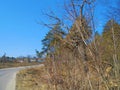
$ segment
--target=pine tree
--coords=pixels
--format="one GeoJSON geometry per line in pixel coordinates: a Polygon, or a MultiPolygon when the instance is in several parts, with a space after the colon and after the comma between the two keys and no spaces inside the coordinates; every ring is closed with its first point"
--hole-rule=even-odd
{"type": "Polygon", "coordinates": [[[113,20],[109,20],[105,26],[104,29],[102,37],[103,39],[102,43],[103,49],[104,54],[102,56],[103,60],[112,61],[113,63],[113,54],[116,52],[116,53],[118,57],[116,58],[120,59],[119,55],[120,56],[119,50],[120,52],[120,25],[116,22],[113,20]],[[115,47],[118,49],[115,51],[114,50],[115,47]],[[113,39],[113,35],[114,33],[114,38],[113,39]],[[114,32],[112,30],[113,27],[114,32]],[[113,45],[115,44],[115,46],[113,45]]]}
{"type": "Polygon", "coordinates": [[[47,33],[45,37],[42,41],[43,45],[42,52],[40,53],[45,54],[47,54],[45,55],[50,54],[56,51],[60,46],[62,40],[65,36],[66,35],[64,31],[62,30],[59,22],[58,23],[54,25],[52,29],[47,33]]]}

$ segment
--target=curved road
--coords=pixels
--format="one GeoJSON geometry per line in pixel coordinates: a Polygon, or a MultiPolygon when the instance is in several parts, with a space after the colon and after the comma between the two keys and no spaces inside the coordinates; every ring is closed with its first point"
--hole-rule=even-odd
{"type": "Polygon", "coordinates": [[[35,66],[30,66],[22,67],[12,68],[0,69],[0,90],[15,90],[16,80],[16,73],[21,70],[26,68],[30,68],[38,66],[44,66],[42,65],[33,65],[35,66]]]}

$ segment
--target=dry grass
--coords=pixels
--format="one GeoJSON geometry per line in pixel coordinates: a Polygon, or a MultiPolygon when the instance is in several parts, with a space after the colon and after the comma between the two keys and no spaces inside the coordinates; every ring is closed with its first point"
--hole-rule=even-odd
{"type": "Polygon", "coordinates": [[[38,68],[33,68],[20,71],[17,75],[17,80],[16,84],[17,82],[16,89],[17,90],[47,90],[48,86],[48,81],[47,83],[48,80],[47,79],[48,77],[44,69],[44,67],[36,67],[38,68]]]}
{"type": "Polygon", "coordinates": [[[0,63],[0,69],[5,68],[17,67],[24,66],[37,65],[41,63],[33,62],[31,63],[0,63]]]}
{"type": "MultiPolygon", "coordinates": [[[[119,83],[120,78],[115,79],[113,75],[111,75],[113,71],[110,72],[109,75],[110,76],[102,75],[103,77],[107,77],[104,83],[103,79],[96,71],[95,72],[93,68],[89,67],[89,74],[87,75],[83,74],[82,69],[80,70],[76,68],[75,72],[77,73],[72,73],[72,77],[70,79],[70,74],[64,73],[65,74],[61,76],[60,75],[54,76],[54,75],[52,76],[47,73],[45,69],[45,67],[35,67],[37,68],[33,68],[20,71],[17,75],[17,81],[16,90],[70,90],[69,88],[71,87],[72,89],[72,84],[74,88],[74,89],[71,90],[75,90],[119,90],[120,82],[119,83]],[[60,80],[64,81],[58,84],[57,85],[57,89],[55,87],[54,82],[56,82],[56,79],[58,83],[60,80]],[[109,88],[110,89],[106,89],[106,82],[107,84],[109,88]],[[89,86],[90,82],[92,86],[92,89],[89,86]],[[75,81],[76,83],[76,85],[74,85],[73,84],[75,81]],[[56,77],[57,79],[53,78],[56,77]],[[74,76],[75,74],[75,78],[74,76]],[[76,81],[75,79],[76,77],[76,81]],[[58,77],[60,78],[57,78],[58,77]],[[70,82],[67,82],[68,81],[70,82]],[[77,87],[74,87],[75,86],[77,87]]],[[[109,66],[105,69],[105,73],[107,69],[108,71],[109,66]]],[[[62,71],[64,72],[64,70],[62,71]]]]}

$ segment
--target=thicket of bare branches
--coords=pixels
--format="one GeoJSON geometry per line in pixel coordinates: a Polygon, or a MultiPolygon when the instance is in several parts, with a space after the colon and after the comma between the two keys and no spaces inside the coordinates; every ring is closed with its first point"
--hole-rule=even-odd
{"type": "MultiPolygon", "coordinates": [[[[112,62],[106,61],[108,60],[103,60],[104,48],[102,45],[104,42],[103,38],[95,33],[94,12],[94,6],[95,0],[70,0],[70,4],[65,4],[65,10],[67,14],[67,15],[64,16],[66,17],[68,21],[72,23],[71,27],[65,23],[63,25],[63,22],[58,18],[51,15],[46,15],[55,20],[58,22],[56,24],[52,24],[51,30],[48,36],[43,40],[44,44],[46,42],[48,38],[53,38],[47,41],[50,41],[48,48],[47,46],[45,47],[43,52],[45,53],[46,59],[45,66],[49,76],[48,83],[49,90],[119,90],[119,67],[116,49],[116,45],[115,30],[112,21],[111,24],[112,39],[113,45],[113,51],[112,53],[113,57],[112,62]],[[68,33],[66,34],[60,31],[62,29],[65,33],[68,29],[68,33]],[[50,36],[52,35],[53,37],[50,36]]],[[[46,24],[44,25],[48,26],[50,25],[46,24]]]]}

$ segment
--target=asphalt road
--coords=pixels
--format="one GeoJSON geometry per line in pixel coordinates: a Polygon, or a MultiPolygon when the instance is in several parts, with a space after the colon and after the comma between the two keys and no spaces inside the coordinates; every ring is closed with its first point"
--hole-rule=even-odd
{"type": "Polygon", "coordinates": [[[35,66],[30,66],[22,67],[12,68],[0,69],[0,90],[15,90],[16,80],[16,73],[21,70],[27,68],[29,68],[39,66],[43,66],[41,65],[33,65],[35,66]]]}

